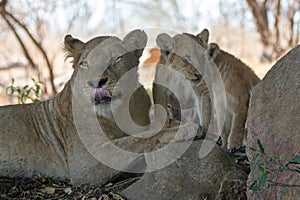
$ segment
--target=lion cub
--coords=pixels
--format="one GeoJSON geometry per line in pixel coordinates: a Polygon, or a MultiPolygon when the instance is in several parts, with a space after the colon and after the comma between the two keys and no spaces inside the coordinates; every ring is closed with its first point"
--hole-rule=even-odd
{"type": "MultiPolygon", "coordinates": [[[[153,96],[155,104],[161,104],[167,111],[169,118],[169,124],[177,120],[186,122],[190,120],[201,125],[203,133],[203,138],[209,130],[209,126],[212,120],[217,118],[214,114],[213,106],[215,102],[208,88],[208,83],[204,80],[212,80],[211,76],[208,72],[207,67],[216,66],[223,82],[225,90],[225,97],[226,101],[225,110],[226,115],[224,125],[221,132],[222,146],[229,149],[242,146],[246,133],[245,126],[251,89],[260,81],[253,71],[241,61],[230,54],[220,49],[218,45],[214,43],[208,43],[209,33],[205,28],[200,34],[194,35],[186,33],[176,35],[172,37],[164,33],[159,35],[156,41],[161,50],[161,56],[160,61],[157,67],[153,89],[153,96]],[[169,73],[164,69],[172,69],[181,74],[181,79],[169,73]],[[169,88],[159,84],[163,79],[172,85],[173,91],[169,88]],[[194,102],[191,107],[191,99],[192,94],[196,96],[197,103],[194,102]],[[185,116],[192,116],[190,119],[182,118],[183,113],[185,116]],[[191,85],[192,89],[188,89],[187,85],[191,85]],[[189,111],[189,115],[184,114],[189,111]]],[[[212,81],[212,88],[214,88],[214,81],[212,81]]]]}

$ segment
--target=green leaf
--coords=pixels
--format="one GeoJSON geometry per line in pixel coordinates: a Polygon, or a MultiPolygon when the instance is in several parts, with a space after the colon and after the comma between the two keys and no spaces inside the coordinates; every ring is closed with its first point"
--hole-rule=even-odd
{"type": "Polygon", "coordinates": [[[250,147],[250,150],[255,151],[257,151],[257,149],[250,147]]]}
{"type": "Polygon", "coordinates": [[[36,85],[36,88],[35,93],[37,97],[39,96],[40,92],[40,86],[38,85],[36,85]]]}
{"type": "Polygon", "coordinates": [[[25,104],[26,99],[26,95],[23,93],[21,96],[21,103],[24,104],[25,104]]]}
{"type": "Polygon", "coordinates": [[[280,164],[281,160],[280,156],[275,156],[274,159],[278,164],[279,162],[280,164]]]}
{"type": "Polygon", "coordinates": [[[26,84],[23,88],[23,90],[25,90],[30,86],[27,85],[26,84]]]}
{"type": "Polygon", "coordinates": [[[300,164],[300,155],[295,155],[293,158],[293,162],[300,164]]]}
{"type": "Polygon", "coordinates": [[[254,181],[249,185],[247,187],[250,189],[248,190],[258,191],[261,189],[257,187],[257,180],[256,180],[254,181]]]}
{"type": "Polygon", "coordinates": [[[28,97],[30,92],[32,91],[30,90],[26,90],[28,91],[24,92],[24,96],[27,98],[28,97]]]}
{"type": "Polygon", "coordinates": [[[259,166],[260,171],[261,173],[265,173],[265,166],[263,164],[259,166]]]}
{"type": "Polygon", "coordinates": [[[260,152],[263,154],[265,154],[265,151],[263,146],[260,140],[258,138],[257,141],[256,141],[259,147],[260,152]]]}
{"type": "Polygon", "coordinates": [[[286,166],[280,166],[279,169],[279,171],[283,171],[288,167],[286,166]]]}
{"type": "Polygon", "coordinates": [[[262,188],[265,184],[268,176],[268,172],[267,172],[263,174],[259,181],[258,186],[261,190],[262,188]]]}
{"type": "Polygon", "coordinates": [[[257,164],[258,166],[259,159],[259,155],[257,155],[253,163],[253,171],[256,170],[257,164]]]}

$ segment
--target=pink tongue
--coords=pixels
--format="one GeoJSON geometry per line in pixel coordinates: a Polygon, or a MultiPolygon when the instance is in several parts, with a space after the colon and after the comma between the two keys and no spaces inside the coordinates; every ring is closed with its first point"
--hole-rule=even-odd
{"type": "Polygon", "coordinates": [[[108,90],[104,88],[94,88],[96,89],[92,89],[94,90],[92,91],[90,96],[91,100],[100,99],[102,99],[104,97],[111,97],[111,96],[108,90]]]}

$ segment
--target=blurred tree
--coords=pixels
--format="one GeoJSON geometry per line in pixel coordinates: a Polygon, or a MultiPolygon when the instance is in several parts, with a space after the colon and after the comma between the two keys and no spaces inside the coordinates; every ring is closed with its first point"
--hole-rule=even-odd
{"type": "Polygon", "coordinates": [[[57,91],[54,82],[54,77],[53,73],[52,66],[50,63],[49,58],[45,50],[42,46],[36,39],[33,35],[29,30],[25,24],[24,24],[18,19],[10,12],[6,9],[6,7],[8,0],[2,0],[0,4],[0,14],[1,16],[7,24],[15,36],[19,43],[23,51],[23,52],[29,63],[34,69],[37,69],[37,67],[29,53],[29,52],[23,40],[21,35],[17,32],[17,26],[19,26],[25,32],[32,42],[40,52],[45,60],[46,62],[47,67],[49,71],[49,79],[51,87],[52,92],[53,94],[57,93],[57,91]]]}
{"type": "Polygon", "coordinates": [[[298,43],[299,39],[299,25],[300,21],[299,17],[300,5],[299,0],[290,0],[286,1],[276,0],[246,0],[247,3],[250,9],[255,23],[256,29],[260,36],[260,40],[264,48],[262,58],[270,61],[279,57],[286,49],[294,46],[298,43]],[[283,42],[288,41],[285,43],[283,42]]]}
{"type": "Polygon", "coordinates": [[[175,30],[179,32],[186,31],[192,32],[197,31],[204,27],[199,27],[201,22],[200,16],[203,9],[201,6],[202,5],[201,1],[195,0],[188,1],[176,0],[146,0],[142,1],[138,0],[115,0],[107,2],[105,6],[106,13],[101,22],[101,28],[109,26],[110,32],[119,31],[128,31],[128,27],[131,27],[132,24],[134,28],[138,24],[142,27],[158,27],[166,29],[171,29],[175,30]],[[108,20],[111,23],[107,23],[108,20]]]}
{"type": "MultiPolygon", "coordinates": [[[[6,34],[3,32],[13,33],[14,36],[27,62],[25,65],[31,66],[36,72],[36,76],[39,77],[42,70],[44,75],[43,80],[49,86],[51,92],[47,95],[52,95],[58,92],[57,91],[54,81],[55,77],[54,72],[54,66],[53,61],[54,57],[50,57],[49,48],[44,42],[46,37],[50,35],[50,34],[62,32],[64,34],[74,28],[74,33],[76,28],[82,30],[78,25],[80,24],[80,27],[90,19],[91,13],[89,4],[82,0],[67,0],[63,2],[54,0],[44,1],[38,1],[30,0],[20,1],[0,0],[0,21],[5,22],[0,24],[2,30],[1,34],[6,34]],[[60,13],[59,17],[64,18],[64,23],[58,23],[58,18],[52,16],[59,16],[55,14],[63,11],[68,13],[60,13]],[[44,66],[47,69],[47,73],[44,73],[44,66]],[[41,65],[40,57],[44,61],[41,65]],[[73,12],[67,12],[69,9],[73,12]],[[63,26],[62,30],[59,29],[63,26]]],[[[20,63],[21,58],[18,58],[17,62],[8,57],[14,57],[18,49],[14,46],[13,49],[16,51],[8,53],[7,66],[9,66],[13,63],[20,63]]],[[[3,46],[0,48],[4,48],[3,52],[7,52],[8,46],[3,46]]],[[[44,91],[47,92],[46,87],[44,91]]]]}

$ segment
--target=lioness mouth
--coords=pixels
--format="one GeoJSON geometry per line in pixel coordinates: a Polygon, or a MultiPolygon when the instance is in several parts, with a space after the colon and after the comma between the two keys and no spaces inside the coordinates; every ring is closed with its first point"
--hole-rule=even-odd
{"type": "Polygon", "coordinates": [[[104,104],[108,104],[112,101],[122,97],[122,94],[119,92],[117,95],[113,96],[110,93],[107,89],[102,87],[107,81],[109,79],[105,78],[101,78],[96,87],[95,84],[93,82],[89,81],[87,83],[89,86],[93,88],[92,93],[91,91],[90,98],[91,100],[94,105],[104,104]]]}
{"type": "Polygon", "coordinates": [[[96,86],[93,82],[89,81],[87,83],[89,86],[93,88],[93,89],[90,95],[90,98],[93,104],[96,105],[102,104],[106,104],[110,103],[112,99],[111,96],[110,92],[105,88],[101,87],[108,81],[108,78],[101,78],[98,82],[98,83],[96,86]]]}
{"type": "Polygon", "coordinates": [[[95,105],[102,104],[106,104],[110,103],[112,99],[111,96],[111,95],[107,89],[103,88],[94,88],[91,94],[91,99],[94,105],[95,103],[95,105]]]}

